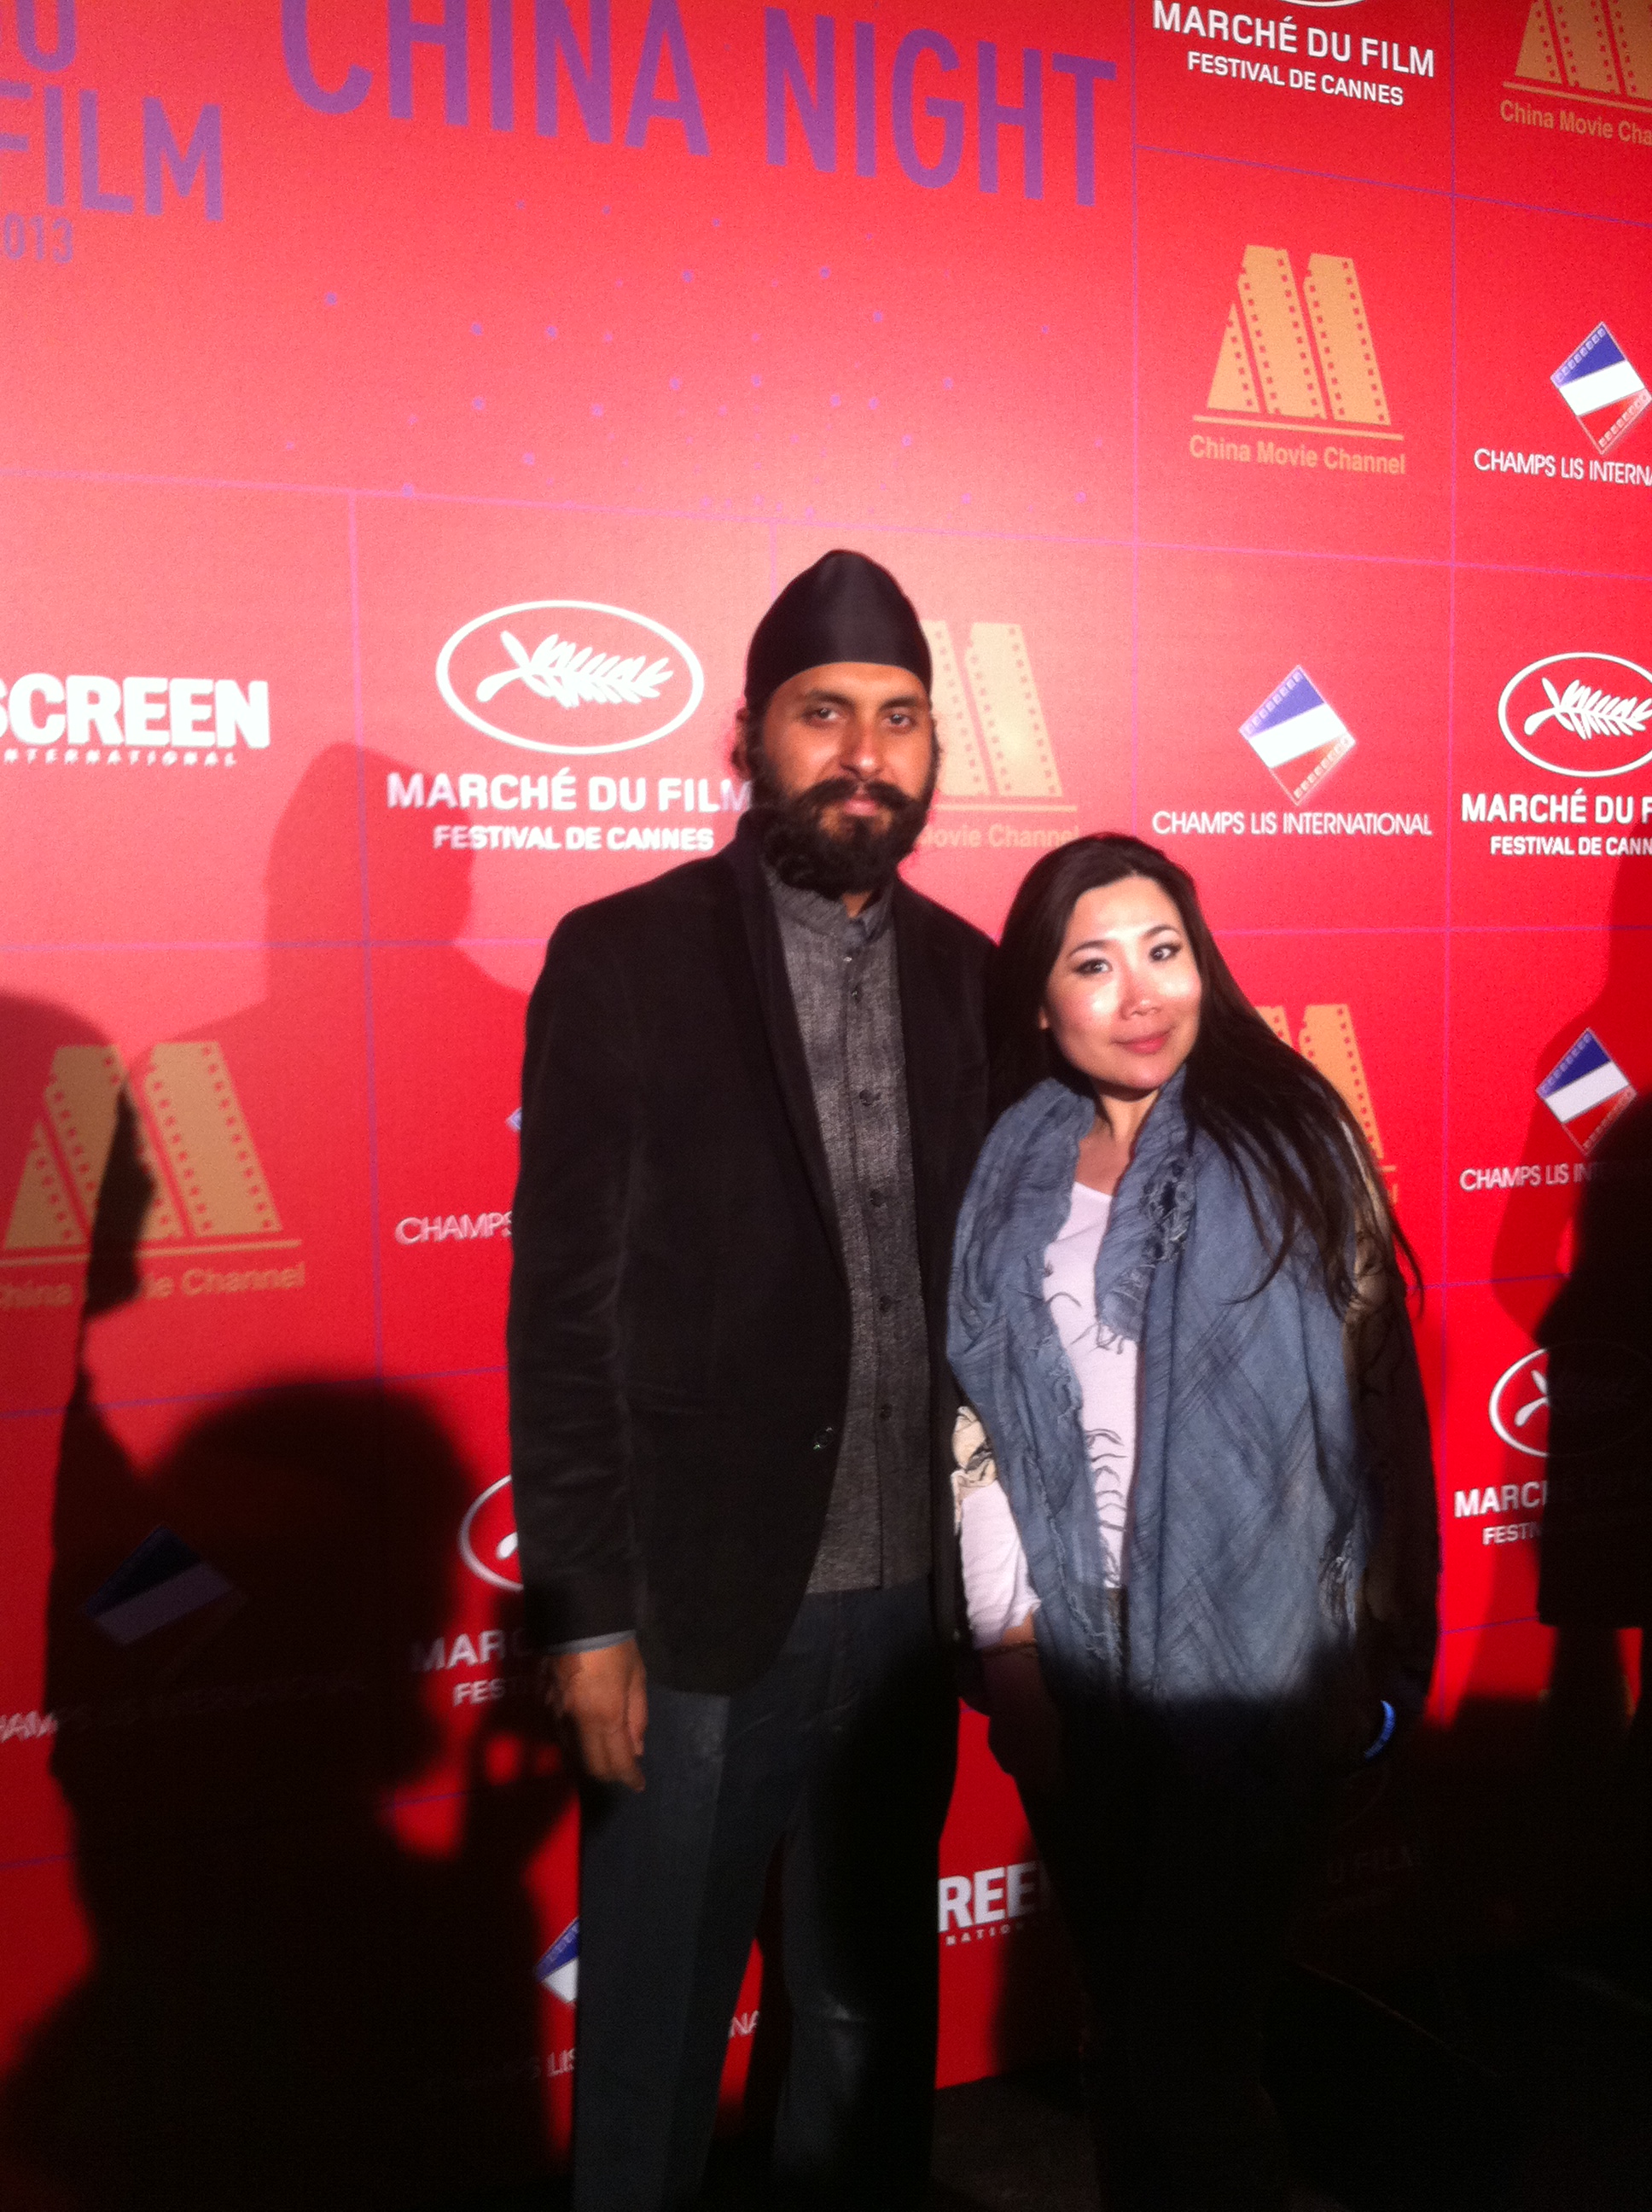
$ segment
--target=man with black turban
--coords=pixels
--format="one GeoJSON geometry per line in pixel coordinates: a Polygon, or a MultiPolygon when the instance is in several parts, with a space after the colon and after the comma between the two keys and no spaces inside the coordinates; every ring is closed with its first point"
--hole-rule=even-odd
{"type": "Polygon", "coordinates": [[[692,2201],[708,2155],[732,2014],[772,1863],[778,1854],[792,2045],[774,2143],[776,2176],[793,2200],[817,2205],[915,2207],[926,2191],[935,2039],[937,1850],[955,1759],[950,1382],[943,1345],[951,1236],[987,1116],[982,994],[988,940],[897,878],[925,820],[938,769],[927,644],[915,611],[887,570],[839,550],[792,580],[752,638],[736,755],[753,800],[726,850],[569,914],[556,929],[529,1011],[508,1340],[513,1486],[529,1626],[545,1658],[545,1696],[584,1776],[574,2188],[575,2212],[647,2212],[692,2201]]]}

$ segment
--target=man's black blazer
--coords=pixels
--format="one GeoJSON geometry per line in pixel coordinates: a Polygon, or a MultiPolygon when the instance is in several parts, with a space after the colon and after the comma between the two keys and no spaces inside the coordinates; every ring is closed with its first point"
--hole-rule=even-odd
{"type": "MultiPolygon", "coordinates": [[[[747,822],[726,852],[569,913],[555,932],[528,1012],[508,1337],[513,1486],[531,1634],[546,1644],[635,1628],[649,1671],[673,1687],[728,1693],[752,1681],[778,1655],[805,1593],[823,1525],[846,1403],[852,1319],[830,1185],[776,919],[752,829],[747,822]]],[[[950,1634],[955,1589],[948,1451],[954,1397],[944,1352],[947,1286],[956,1217],[986,1128],[987,1073],[982,998],[990,940],[957,916],[897,883],[894,919],[932,1396],[934,1516],[941,1633],[950,1634]]]]}

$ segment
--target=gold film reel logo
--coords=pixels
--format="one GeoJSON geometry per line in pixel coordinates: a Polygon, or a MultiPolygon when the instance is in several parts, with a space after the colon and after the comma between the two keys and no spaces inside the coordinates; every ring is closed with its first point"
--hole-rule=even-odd
{"type": "Polygon", "coordinates": [[[1398,1172],[1385,1153],[1351,1009],[1347,1003],[1317,1003],[1306,1006],[1300,1030],[1293,1038],[1285,1006],[1260,1005],[1255,1009],[1284,1042],[1302,1053],[1338,1091],[1361,1127],[1381,1168],[1391,1204],[1398,1200],[1398,1172]]]}
{"type": "Polygon", "coordinates": [[[962,658],[947,621],[926,619],[922,625],[932,654],[932,700],[944,752],[937,799],[942,805],[960,808],[1072,812],[1064,799],[1063,787],[1022,628],[1017,623],[973,622],[962,658]]]}
{"type": "Polygon", "coordinates": [[[1564,91],[1572,98],[1608,107],[1652,107],[1652,0],[1532,0],[1509,89],[1564,91]]]}
{"type": "Polygon", "coordinates": [[[1268,417],[1292,428],[1403,443],[1403,433],[1394,428],[1355,263],[1346,255],[1314,253],[1300,289],[1285,249],[1252,244],[1247,248],[1224,329],[1205,412],[1194,420],[1251,429],[1268,417]]]}
{"type": "Polygon", "coordinates": [[[65,1045],[55,1054],[39,1118],[32,1129],[0,1252],[0,1267],[85,1261],[125,1089],[137,1157],[152,1189],[139,1237],[140,1249],[174,1254],[296,1248],[300,1239],[282,1237],[282,1220],[221,1045],[209,1042],[156,1045],[131,1087],[119,1054],[112,1046],[65,1045]]]}

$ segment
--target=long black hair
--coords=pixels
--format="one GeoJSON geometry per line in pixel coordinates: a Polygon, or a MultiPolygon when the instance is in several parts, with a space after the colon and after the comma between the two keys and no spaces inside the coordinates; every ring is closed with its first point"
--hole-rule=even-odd
{"type": "Polygon", "coordinates": [[[1355,1115],[1327,1078],[1278,1037],[1244,995],[1209,930],[1192,877],[1157,848],[1127,835],[1081,836],[1048,853],[1032,867],[1016,894],[993,963],[990,988],[993,1110],[1000,1112],[1051,1075],[1089,1097],[1090,1081],[1072,1066],[1037,1018],[1076,904],[1085,893],[1137,876],[1156,883],[1175,906],[1203,988],[1198,1033],[1186,1065],[1184,1105],[1190,1127],[1203,1131],[1238,1171],[1257,1224],[1266,1232],[1258,1186],[1278,1238],[1265,1281],[1271,1280],[1302,1236],[1316,1249],[1327,1294],[1339,1308],[1353,1295],[1349,1254],[1358,1249],[1399,1277],[1396,1244],[1420,1283],[1417,1260],[1388,1204],[1378,1166],[1355,1115]]]}

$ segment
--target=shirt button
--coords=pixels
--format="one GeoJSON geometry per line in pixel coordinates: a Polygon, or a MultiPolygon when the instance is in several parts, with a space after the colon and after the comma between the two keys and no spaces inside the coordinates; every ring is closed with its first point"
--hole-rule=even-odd
{"type": "Polygon", "coordinates": [[[873,1191],[868,1194],[868,1201],[873,1207],[881,1207],[884,1202],[884,1194],[878,1191],[873,1191]]]}
{"type": "Polygon", "coordinates": [[[875,1103],[877,1094],[870,1089],[863,1089],[858,1092],[859,1102],[864,1106],[870,1106],[875,1103]]]}
{"type": "Polygon", "coordinates": [[[879,1405],[878,1408],[878,1416],[879,1419],[887,1420],[891,1418],[893,1408],[890,1403],[885,1402],[879,1405]]]}
{"type": "Polygon", "coordinates": [[[851,1001],[857,1004],[860,1001],[862,994],[860,986],[857,984],[851,988],[848,994],[851,1001]]]}
{"type": "Polygon", "coordinates": [[[895,1300],[888,1295],[882,1295],[878,1300],[878,1310],[882,1313],[887,1313],[893,1310],[895,1300]]]}

